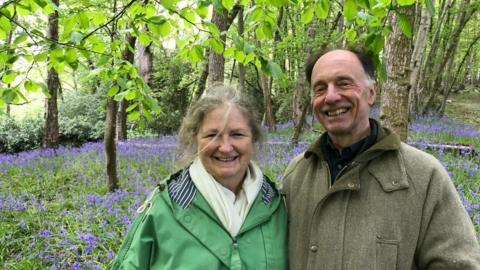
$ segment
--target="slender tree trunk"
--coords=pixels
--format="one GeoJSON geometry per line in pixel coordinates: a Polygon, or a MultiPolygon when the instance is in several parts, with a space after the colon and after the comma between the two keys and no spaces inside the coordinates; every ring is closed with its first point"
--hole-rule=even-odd
{"type": "Polygon", "coordinates": [[[107,173],[108,179],[108,187],[109,191],[113,191],[119,188],[117,171],[115,134],[116,126],[117,102],[111,97],[107,98],[106,124],[104,134],[104,142],[106,162],[107,173]]]}
{"type": "MultiPolygon", "coordinates": [[[[207,81],[209,73],[209,59],[206,59],[204,63],[200,77],[197,84],[197,89],[193,95],[192,94],[192,99],[190,103],[192,103],[196,101],[199,97],[201,97],[206,88],[207,81]]],[[[210,55],[210,51],[208,48],[206,51],[207,56],[208,55],[210,55]]]]}
{"type": "MultiPolygon", "coordinates": [[[[387,80],[384,85],[381,97],[381,106],[380,119],[383,125],[392,128],[400,137],[403,142],[407,141],[409,119],[408,100],[410,88],[410,74],[409,70],[410,64],[410,58],[412,54],[412,47],[411,40],[402,33],[398,23],[398,17],[395,12],[391,18],[392,31],[390,34],[385,51],[387,58],[386,64],[387,68],[387,80]]],[[[407,15],[412,26],[415,10],[415,6],[410,7],[402,8],[398,11],[407,15]]]]}
{"type": "Polygon", "coordinates": [[[417,88],[420,70],[421,65],[423,57],[425,51],[426,39],[431,23],[431,18],[430,14],[426,8],[421,8],[421,16],[419,25],[416,37],[414,49],[410,65],[411,72],[410,79],[411,90],[409,94],[410,103],[409,107],[411,112],[416,111],[418,107],[417,94],[417,88]]]}
{"type": "MultiPolygon", "coordinates": [[[[238,90],[241,92],[245,92],[246,88],[245,87],[245,81],[246,71],[245,66],[241,63],[239,61],[238,66],[238,90]]],[[[240,37],[244,37],[244,13],[243,8],[241,8],[238,13],[238,33],[240,37]]]]}
{"type": "MultiPolygon", "coordinates": [[[[107,99],[106,118],[105,122],[104,139],[104,149],[106,162],[107,182],[109,191],[113,192],[114,191],[119,188],[117,169],[117,165],[116,142],[115,143],[116,125],[117,103],[113,98],[108,96],[107,99]]],[[[115,39],[116,33],[116,24],[114,20],[111,32],[111,39],[112,43],[115,39]]],[[[113,11],[115,14],[117,7],[117,1],[115,0],[113,2],[113,11]]],[[[116,63],[112,63],[113,66],[116,63]]]]}
{"type": "MultiPolygon", "coordinates": [[[[297,79],[293,93],[293,110],[294,132],[292,139],[292,143],[295,145],[298,144],[300,134],[304,125],[308,105],[306,96],[309,92],[309,88],[306,82],[304,65],[303,65],[298,68],[298,74],[297,79]]],[[[312,46],[311,44],[315,35],[318,23],[317,24],[318,20],[313,20],[308,26],[307,30],[307,34],[306,41],[304,47],[305,54],[304,63],[305,63],[312,53],[312,46]]]]}
{"type": "MultiPolygon", "coordinates": [[[[15,52],[10,48],[9,47],[11,44],[13,39],[14,27],[9,31],[7,37],[5,46],[10,49],[7,50],[9,54],[13,54],[15,52]]],[[[10,104],[8,102],[6,105],[6,115],[9,116],[10,116],[11,110],[10,104]]],[[[13,18],[15,19],[16,17],[17,12],[16,11],[16,6],[14,6],[14,13],[12,17],[13,18]]],[[[11,88],[11,84],[7,84],[7,88],[11,88]]]]}
{"type": "Polygon", "coordinates": [[[443,97],[442,102],[439,109],[439,115],[443,115],[445,110],[447,99],[453,88],[456,83],[458,77],[463,65],[465,62],[467,58],[471,53],[472,48],[474,48],[474,46],[480,39],[480,34],[476,34],[478,35],[473,39],[468,48],[459,65],[458,66],[457,70],[451,82],[450,83],[449,87],[447,87],[443,97]]]}
{"type": "MultiPolygon", "coordinates": [[[[460,40],[460,36],[465,26],[468,21],[478,8],[470,4],[470,0],[463,0],[459,8],[459,12],[457,13],[456,22],[455,26],[451,35],[449,35],[448,43],[439,68],[435,74],[435,78],[432,90],[433,89],[439,90],[445,95],[445,91],[441,91],[451,78],[450,73],[449,74],[453,61],[452,61],[457,51],[458,44],[460,40]]],[[[437,106],[437,113],[440,113],[440,107],[442,106],[437,106]]]]}
{"type": "Polygon", "coordinates": [[[416,111],[422,114],[426,113],[426,109],[431,100],[435,94],[433,90],[430,94],[431,87],[431,83],[433,75],[433,72],[438,64],[437,63],[437,52],[440,46],[441,33],[448,10],[451,6],[453,2],[452,0],[442,0],[440,6],[440,10],[438,18],[435,25],[435,29],[432,37],[430,49],[426,58],[422,69],[420,72],[420,78],[418,79],[418,83],[416,87],[417,101],[417,107],[416,111]]]}
{"type": "Polygon", "coordinates": [[[153,65],[153,61],[152,44],[150,44],[146,47],[141,46],[139,52],[140,50],[139,59],[139,73],[147,85],[151,87],[152,83],[151,77],[152,79],[153,65]]]}
{"type": "MultiPolygon", "coordinates": [[[[129,102],[127,100],[123,99],[118,106],[118,110],[116,118],[116,139],[119,141],[125,141],[127,138],[127,116],[126,109],[129,105],[129,102]]],[[[132,64],[134,63],[134,52],[135,48],[136,38],[129,33],[127,33],[126,36],[127,45],[122,53],[122,59],[127,61],[132,64]]]]}
{"type": "MultiPolygon", "coordinates": [[[[44,130],[43,147],[48,148],[57,148],[59,141],[59,132],[58,115],[57,98],[58,92],[60,88],[60,83],[57,71],[52,67],[48,70],[47,83],[47,88],[51,98],[46,98],[45,102],[44,125],[44,130]]],[[[48,16],[48,33],[47,35],[49,39],[54,41],[58,41],[58,33],[59,25],[58,27],[59,14],[57,10],[48,16]]],[[[59,6],[59,2],[60,1],[56,0],[51,1],[57,6],[59,6]]],[[[51,59],[48,60],[51,62],[51,59]]]]}
{"type": "Polygon", "coordinates": [[[271,85],[268,78],[265,74],[261,73],[260,77],[263,93],[264,109],[265,123],[264,123],[268,130],[271,131],[275,130],[276,125],[272,107],[271,92],[271,85]]]}
{"type": "MultiPolygon", "coordinates": [[[[210,86],[216,83],[224,83],[225,60],[222,54],[218,54],[212,50],[210,50],[208,61],[208,74],[207,85],[210,86]]],[[[224,33],[228,30],[241,7],[237,5],[229,12],[222,8],[221,10],[213,9],[212,19],[212,23],[216,25],[221,34],[220,35],[221,42],[225,44],[226,37],[224,33]]]]}
{"type": "MultiPolygon", "coordinates": [[[[142,78],[146,84],[150,87],[152,86],[153,61],[152,41],[148,46],[144,46],[140,43],[138,48],[139,54],[138,59],[139,73],[142,78]]],[[[145,32],[149,32],[148,28],[144,27],[143,31],[145,32]]],[[[150,0],[144,0],[144,4],[147,5],[149,1],[150,0]]],[[[133,62],[133,57],[132,60],[133,62]]]]}

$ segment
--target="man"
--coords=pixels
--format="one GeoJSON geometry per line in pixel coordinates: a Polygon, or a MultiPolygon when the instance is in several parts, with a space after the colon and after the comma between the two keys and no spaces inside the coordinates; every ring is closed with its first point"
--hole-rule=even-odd
{"type": "Polygon", "coordinates": [[[332,50],[314,56],[306,68],[307,79],[311,85],[313,112],[326,131],[309,149],[292,160],[285,173],[282,189],[286,196],[289,215],[289,262],[291,270],[320,269],[402,270],[419,269],[480,269],[480,249],[471,220],[461,203],[452,181],[439,161],[430,155],[401,142],[398,136],[369,117],[369,110],[375,101],[376,89],[373,63],[366,53],[350,50],[332,50]]]}

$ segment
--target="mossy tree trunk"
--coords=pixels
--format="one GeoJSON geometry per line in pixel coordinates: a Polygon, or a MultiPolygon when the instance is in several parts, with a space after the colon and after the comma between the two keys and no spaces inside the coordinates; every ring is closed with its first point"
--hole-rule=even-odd
{"type": "MultiPolygon", "coordinates": [[[[58,74],[54,67],[51,65],[53,61],[51,57],[49,60],[47,80],[47,86],[50,97],[45,99],[44,126],[44,130],[43,147],[48,148],[57,148],[59,141],[58,107],[57,106],[57,97],[60,87],[60,83],[58,74]]],[[[48,16],[48,33],[47,35],[50,40],[54,42],[58,41],[58,34],[59,26],[58,22],[59,18],[59,12],[55,11],[48,16]]],[[[57,6],[59,6],[59,1],[57,0],[51,1],[57,6]]]]}
{"type": "MultiPolygon", "coordinates": [[[[396,11],[391,17],[392,32],[390,33],[385,50],[387,71],[387,79],[382,89],[380,119],[382,124],[394,130],[400,137],[402,141],[406,142],[408,134],[409,112],[408,102],[410,87],[410,61],[412,53],[412,39],[404,35],[400,29],[398,13],[396,11]]],[[[415,5],[409,7],[401,8],[398,12],[403,14],[408,18],[410,25],[413,25],[413,21],[415,10],[415,5]]]]}

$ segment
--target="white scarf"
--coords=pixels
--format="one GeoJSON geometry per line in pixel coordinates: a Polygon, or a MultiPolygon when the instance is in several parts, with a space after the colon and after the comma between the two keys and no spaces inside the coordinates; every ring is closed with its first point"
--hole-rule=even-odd
{"type": "Polygon", "coordinates": [[[251,161],[248,167],[246,176],[243,182],[242,187],[237,196],[230,190],[224,187],[211,176],[206,170],[199,158],[197,157],[189,168],[189,172],[192,180],[198,190],[204,197],[219,219],[225,228],[233,238],[237,235],[255,199],[261,188],[263,180],[263,175],[260,169],[255,163],[251,161]]]}

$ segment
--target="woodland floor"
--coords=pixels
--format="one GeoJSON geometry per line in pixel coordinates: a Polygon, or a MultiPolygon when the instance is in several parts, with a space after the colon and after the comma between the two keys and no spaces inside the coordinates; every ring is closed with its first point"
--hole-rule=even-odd
{"type": "Polygon", "coordinates": [[[477,90],[463,91],[453,94],[448,98],[453,102],[447,103],[445,114],[450,118],[456,119],[470,126],[474,127],[478,130],[480,130],[480,89],[475,89],[477,90]]]}

